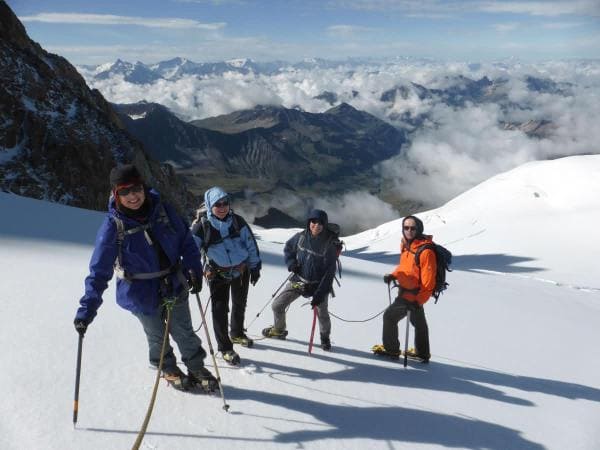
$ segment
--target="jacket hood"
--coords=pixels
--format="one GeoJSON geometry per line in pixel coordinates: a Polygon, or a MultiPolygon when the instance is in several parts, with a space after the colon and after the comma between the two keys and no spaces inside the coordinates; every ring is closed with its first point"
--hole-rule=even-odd
{"type": "Polygon", "coordinates": [[[402,233],[404,237],[404,232],[403,228],[404,228],[405,221],[409,219],[413,219],[415,222],[417,228],[417,232],[415,238],[415,239],[419,239],[423,237],[424,228],[424,224],[423,223],[418,217],[411,215],[409,215],[404,218],[402,222],[402,233]]]}
{"type": "Polygon", "coordinates": [[[313,209],[307,216],[306,223],[307,230],[309,228],[309,224],[310,220],[315,219],[316,219],[320,220],[323,224],[325,228],[327,227],[328,223],[328,216],[326,212],[322,210],[317,209],[313,209]]]}
{"type": "Polygon", "coordinates": [[[229,194],[221,188],[216,186],[209,189],[205,192],[204,199],[207,210],[207,217],[210,218],[213,216],[212,212],[212,208],[215,203],[224,198],[229,198],[229,194]]]}

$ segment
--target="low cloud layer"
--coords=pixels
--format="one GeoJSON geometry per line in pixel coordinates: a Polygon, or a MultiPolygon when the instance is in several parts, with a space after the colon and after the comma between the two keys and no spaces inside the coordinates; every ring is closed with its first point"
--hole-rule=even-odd
{"type": "MultiPolygon", "coordinates": [[[[128,103],[144,100],[163,104],[188,121],[227,113],[261,104],[272,104],[314,112],[322,112],[333,106],[325,100],[314,98],[325,92],[335,93],[338,103],[343,101],[409,131],[410,143],[403,148],[403,154],[382,164],[379,169],[380,176],[392,181],[397,194],[424,202],[428,206],[437,206],[490,177],[528,161],[588,153],[600,153],[600,129],[594,121],[600,114],[600,63],[592,61],[545,62],[533,65],[510,61],[492,64],[442,63],[411,59],[377,63],[350,63],[333,67],[285,70],[273,75],[227,73],[223,76],[187,77],[176,80],[160,80],[150,85],[137,85],[125,82],[121,76],[98,81],[87,75],[89,85],[99,89],[111,102],[128,103]],[[498,101],[452,105],[434,97],[420,96],[413,83],[432,89],[447,89],[461,83],[461,76],[477,81],[485,76],[497,83],[498,101]],[[529,136],[517,126],[529,121],[548,121],[551,125],[543,136],[529,136]],[[403,85],[406,92],[388,101],[381,101],[384,92],[403,85]],[[527,83],[528,76],[549,82],[550,87],[533,90],[527,83]]],[[[380,214],[386,207],[355,193],[344,199],[337,199],[325,205],[333,212],[341,204],[339,215],[353,215],[353,221],[380,214]],[[365,204],[378,205],[378,213],[364,212],[365,204]],[[353,209],[352,202],[361,205],[353,209]]],[[[380,216],[375,223],[386,220],[380,216]]]]}

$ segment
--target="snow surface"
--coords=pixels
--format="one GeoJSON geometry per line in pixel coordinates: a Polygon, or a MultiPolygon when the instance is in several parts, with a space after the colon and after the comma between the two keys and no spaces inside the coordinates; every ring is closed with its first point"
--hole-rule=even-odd
{"type": "MultiPolygon", "coordinates": [[[[600,209],[600,156],[579,156],[559,160],[531,163],[490,179],[438,209],[420,214],[428,232],[454,252],[454,271],[448,275],[451,286],[436,305],[426,304],[433,358],[429,366],[409,361],[409,366],[370,355],[370,346],[381,341],[381,316],[367,322],[349,323],[333,318],[333,352],[327,353],[316,347],[311,357],[307,352],[312,314],[300,299],[288,310],[288,341],[257,340],[254,349],[239,348],[243,365],[233,368],[217,359],[230,412],[223,411],[221,397],[176,392],[161,382],[154,411],[141,449],[283,448],[344,449],[600,449],[600,352],[597,339],[600,316],[600,269],[598,262],[600,209]]],[[[105,302],[84,338],[78,423],[75,429],[72,423],[77,337],[72,324],[97,229],[104,214],[1,193],[0,198],[0,266],[2,293],[0,317],[5,354],[0,379],[4,391],[0,412],[0,449],[119,449],[132,447],[146,413],[156,373],[148,367],[145,337],[137,320],[115,304],[113,282],[105,293],[105,302]]],[[[400,235],[399,220],[347,238],[343,279],[329,308],[334,315],[349,320],[365,320],[381,312],[388,304],[388,290],[380,277],[396,264],[400,235]]],[[[265,267],[258,285],[250,290],[247,320],[250,335],[258,337],[262,328],[271,324],[270,297],[287,275],[282,260],[282,244],[294,230],[257,230],[265,267]]],[[[192,300],[191,309],[196,327],[200,322],[197,303],[192,300]]],[[[210,356],[205,363],[214,371],[210,356]]]]}

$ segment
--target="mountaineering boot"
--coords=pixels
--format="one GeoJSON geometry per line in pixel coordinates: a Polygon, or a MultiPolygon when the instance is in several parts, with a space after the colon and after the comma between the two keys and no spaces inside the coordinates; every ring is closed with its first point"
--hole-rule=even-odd
{"type": "Polygon", "coordinates": [[[425,364],[429,363],[430,357],[430,355],[419,355],[416,350],[415,348],[409,348],[406,352],[406,356],[417,360],[425,364]]]}
{"type": "Polygon", "coordinates": [[[385,348],[382,344],[377,344],[372,347],[372,352],[377,355],[382,356],[386,356],[392,359],[399,359],[401,353],[400,351],[396,352],[388,351],[385,348]]]}
{"type": "Polygon", "coordinates": [[[331,349],[331,344],[330,339],[329,337],[322,334],[321,335],[321,348],[325,351],[330,351],[331,349]]]}
{"type": "Polygon", "coordinates": [[[237,336],[231,336],[230,338],[232,343],[235,344],[241,345],[245,347],[252,347],[254,343],[252,339],[248,337],[244,334],[237,336]]]}
{"type": "Polygon", "coordinates": [[[239,365],[240,363],[240,358],[238,354],[234,351],[233,350],[230,350],[222,352],[222,356],[223,358],[228,364],[233,365],[239,365]]]}
{"type": "Polygon", "coordinates": [[[278,339],[285,340],[288,333],[286,329],[281,331],[272,326],[266,328],[262,330],[262,335],[268,338],[273,338],[278,339]]]}
{"type": "Polygon", "coordinates": [[[177,390],[182,391],[187,391],[190,386],[190,381],[187,375],[177,367],[173,368],[164,368],[161,375],[167,382],[171,386],[177,390]]]}
{"type": "Polygon", "coordinates": [[[218,381],[212,374],[209,370],[202,366],[200,369],[192,371],[188,370],[190,383],[198,386],[206,392],[208,393],[216,391],[219,387],[218,381]]]}

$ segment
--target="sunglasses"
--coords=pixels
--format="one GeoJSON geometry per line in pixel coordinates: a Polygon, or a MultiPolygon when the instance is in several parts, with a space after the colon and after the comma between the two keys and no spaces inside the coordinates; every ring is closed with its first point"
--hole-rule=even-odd
{"type": "Polygon", "coordinates": [[[139,193],[143,191],[144,187],[140,184],[136,184],[131,186],[122,188],[118,190],[117,191],[117,195],[120,196],[126,196],[133,192],[134,193],[139,193]]]}
{"type": "Polygon", "coordinates": [[[224,207],[229,206],[229,201],[227,200],[223,201],[220,201],[213,204],[213,207],[220,208],[224,207]]]}
{"type": "Polygon", "coordinates": [[[312,224],[316,224],[323,225],[323,222],[321,220],[317,219],[310,219],[310,223],[312,224]]]}
{"type": "Polygon", "coordinates": [[[405,226],[402,228],[406,231],[416,231],[417,229],[417,227],[415,226],[405,226]]]}

